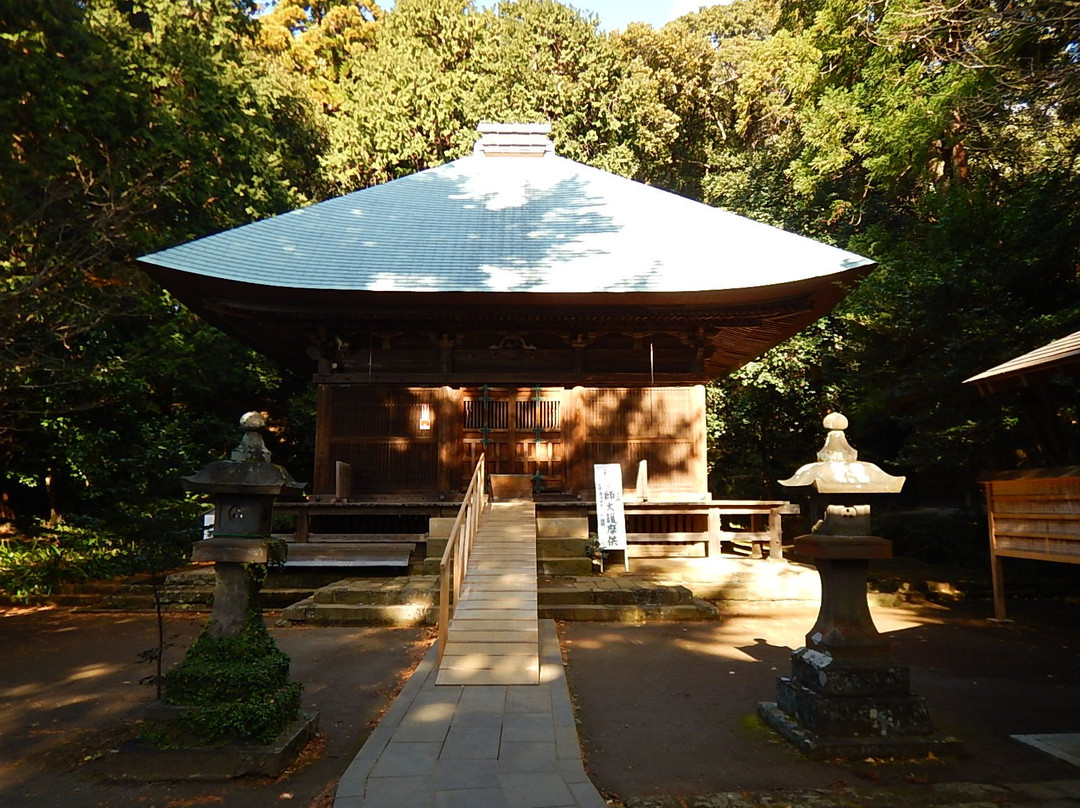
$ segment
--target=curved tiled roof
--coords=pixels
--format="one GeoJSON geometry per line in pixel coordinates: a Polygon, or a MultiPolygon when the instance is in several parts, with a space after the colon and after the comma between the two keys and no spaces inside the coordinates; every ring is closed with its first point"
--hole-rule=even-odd
{"type": "Polygon", "coordinates": [[[510,292],[555,293],[687,292],[758,287],[827,276],[872,264],[869,259],[548,153],[542,156],[471,156],[425,171],[142,257],[143,264],[204,277],[265,287],[363,292],[510,292]]]}

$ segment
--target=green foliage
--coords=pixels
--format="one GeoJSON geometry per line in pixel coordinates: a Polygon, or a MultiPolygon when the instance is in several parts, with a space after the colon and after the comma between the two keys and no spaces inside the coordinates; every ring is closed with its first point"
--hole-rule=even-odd
{"type": "Polygon", "coordinates": [[[253,611],[235,637],[215,639],[204,633],[193,644],[183,660],[166,674],[164,691],[167,703],[186,708],[155,738],[160,744],[177,745],[192,742],[205,746],[252,743],[266,744],[272,742],[285,727],[299,715],[301,684],[289,680],[289,658],[277,646],[268,632],[261,615],[253,611]]]}
{"type": "Polygon", "coordinates": [[[1018,412],[1014,401],[1007,397],[984,397],[962,381],[989,367],[1075,329],[1080,313],[1080,291],[1075,274],[1078,247],[1076,203],[1080,186],[1075,178],[1045,174],[1005,197],[981,185],[940,191],[923,201],[926,219],[907,222],[901,231],[870,228],[855,244],[865,239],[880,259],[882,267],[862,284],[843,306],[845,334],[863,357],[849,353],[849,382],[860,420],[894,432],[887,454],[914,471],[944,466],[967,470],[1017,465],[1016,449],[1034,444],[1028,430],[1039,427],[1018,412]]]}
{"type": "Polygon", "coordinates": [[[823,440],[822,419],[830,410],[844,408],[839,400],[840,391],[827,380],[823,368],[841,342],[827,319],[818,323],[707,388],[710,488],[719,498],[788,498],[776,481],[790,476],[799,467],[813,459],[823,440]]]}
{"type": "MultiPolygon", "coordinates": [[[[258,71],[259,59],[250,45],[256,28],[244,3],[155,0],[137,5],[101,0],[74,5],[64,0],[47,0],[40,5],[4,7],[0,81],[17,90],[0,100],[0,375],[0,484],[18,496],[22,480],[41,484],[54,522],[76,503],[99,514],[120,496],[139,495],[159,484],[153,472],[176,476],[161,456],[171,450],[185,467],[214,449],[204,441],[221,409],[230,404],[229,420],[256,404],[258,386],[236,371],[256,364],[249,352],[198,323],[131,266],[129,259],[144,252],[295,206],[319,180],[309,147],[321,139],[300,93],[278,73],[258,71]],[[188,440],[201,442],[195,458],[175,446],[174,434],[189,426],[188,440]],[[209,410],[204,406],[215,376],[232,389],[209,410]]],[[[16,503],[41,511],[38,499],[16,503]]]]}
{"type": "Polygon", "coordinates": [[[963,379],[1080,326],[1078,299],[1077,155],[1075,11],[1059,3],[949,4],[920,0],[887,4],[824,0],[813,3],[781,3],[776,26],[757,41],[722,23],[731,11],[698,15],[715,35],[731,77],[734,133],[716,150],[702,188],[708,200],[868,255],[881,264],[840,307],[832,325],[811,338],[822,353],[807,364],[798,356],[774,352],[716,387],[713,395],[713,478],[718,490],[752,493],[753,485],[738,487],[727,469],[747,469],[744,480],[760,477],[758,494],[770,490],[763,455],[781,458],[796,439],[766,427],[776,414],[797,424],[809,421],[786,379],[815,366],[816,383],[801,390],[821,407],[838,406],[852,418],[851,437],[864,456],[914,472],[971,480],[980,469],[1075,461],[1074,401],[1059,396],[1054,412],[1007,396],[983,397],[963,379]],[[759,372],[774,365],[784,355],[783,374],[759,372]],[[1051,68],[1061,71],[1061,82],[1046,81],[1051,68]],[[1047,26],[1039,35],[1035,18],[1047,26]]]}
{"type": "Polygon", "coordinates": [[[893,542],[893,552],[896,557],[915,558],[926,563],[972,568],[984,568],[988,562],[987,528],[984,516],[974,516],[970,511],[960,510],[893,510],[886,507],[875,509],[873,520],[874,533],[893,542]]]}
{"type": "Polygon", "coordinates": [[[513,0],[485,10],[462,0],[402,1],[381,19],[370,40],[337,84],[334,106],[329,110],[330,144],[321,161],[336,191],[347,191],[403,176],[469,153],[476,137],[476,124],[482,120],[550,122],[561,155],[628,176],[648,176],[650,161],[669,158],[676,117],[663,103],[678,93],[663,95],[662,78],[633,56],[632,46],[599,32],[595,20],[552,0],[513,0]]]}
{"type": "Polygon", "coordinates": [[[34,535],[0,539],[0,593],[16,602],[30,602],[34,597],[50,595],[59,585],[106,579],[130,573],[138,569],[138,550],[132,543],[114,535],[104,534],[95,528],[63,525],[53,529],[44,529],[34,535]]]}
{"type": "Polygon", "coordinates": [[[157,500],[146,511],[126,502],[118,504],[113,527],[87,517],[74,517],[54,528],[36,527],[0,540],[0,595],[17,602],[29,602],[35,598],[51,594],[60,585],[81,583],[172,568],[183,562],[189,553],[191,545],[198,537],[196,516],[205,506],[185,501],[157,500]]]}
{"type": "MultiPolygon", "coordinates": [[[[111,534],[182,499],[176,478],[227,452],[235,440],[235,417],[254,407],[272,412],[275,459],[301,476],[313,453],[313,402],[304,380],[284,373],[196,319],[131,265],[132,257],[338,193],[389,180],[470,153],[480,119],[551,121],[557,148],[564,155],[868,255],[880,263],[833,317],[709,388],[713,490],[728,496],[780,495],[773,482],[810,457],[820,443],[820,415],[839,407],[852,419],[852,439],[864,456],[910,473],[972,478],[979,468],[1077,461],[1076,397],[1058,383],[1041,402],[1020,396],[982,397],[961,382],[978,371],[1080,327],[1080,62],[1075,4],[1064,0],[946,2],[942,0],[745,0],[704,8],[657,30],[635,24],[616,34],[601,33],[596,19],[553,0],[514,0],[484,7],[470,0],[400,0],[388,12],[370,0],[284,0],[257,18],[250,2],[226,0],[44,0],[0,9],[0,155],[0,492],[4,508],[51,519],[92,516],[111,534]]],[[[66,535],[19,550],[48,578],[65,565],[52,560],[73,537],[66,535]]]]}

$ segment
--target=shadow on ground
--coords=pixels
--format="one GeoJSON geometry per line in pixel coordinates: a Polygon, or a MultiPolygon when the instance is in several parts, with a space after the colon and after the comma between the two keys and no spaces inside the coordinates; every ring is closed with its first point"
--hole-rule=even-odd
{"type": "MultiPolygon", "coordinates": [[[[816,606],[743,603],[711,622],[635,625],[560,623],[570,687],[578,709],[587,769],[602,792],[628,800],[662,795],[684,799],[720,792],[858,788],[961,782],[987,783],[1079,780],[1080,770],[1008,738],[1015,733],[1080,732],[1080,623],[1077,604],[1044,601],[1011,603],[1015,624],[998,627],[987,621],[991,604],[981,601],[944,606],[924,605],[873,609],[876,624],[892,639],[898,658],[912,669],[913,691],[926,697],[938,728],[965,741],[964,758],[895,763],[876,760],[825,764],[801,758],[755,719],[756,704],[775,699],[775,678],[788,671],[788,657],[815,620],[816,606]]],[[[273,634],[293,661],[293,675],[305,684],[304,708],[321,712],[320,736],[308,749],[301,766],[276,781],[249,779],[223,784],[108,784],[95,775],[95,761],[133,729],[129,721],[153,694],[138,681],[152,671],[137,656],[156,642],[152,614],[82,614],[60,609],[0,609],[0,804],[8,808],[180,808],[190,806],[329,806],[335,782],[352,760],[394,692],[430,643],[430,633],[419,629],[274,627],[273,634]]],[[[200,629],[204,616],[182,615],[169,618],[170,662],[175,662],[200,629]]]]}
{"type": "MultiPolygon", "coordinates": [[[[429,633],[421,629],[272,627],[272,632],[281,648],[292,657],[292,675],[304,684],[303,709],[320,713],[320,734],[304,752],[297,766],[277,780],[250,778],[224,783],[117,784],[104,782],[96,773],[97,758],[110,755],[120,741],[136,732],[139,708],[153,698],[152,689],[138,682],[152,670],[137,655],[156,644],[156,622],[150,614],[81,614],[56,608],[0,609],[0,804],[7,808],[128,808],[176,808],[207,805],[252,808],[279,805],[330,805],[333,788],[406,676],[430,645],[429,633]]],[[[175,664],[201,628],[206,616],[181,615],[168,618],[168,664],[175,664]]]]}
{"type": "Polygon", "coordinates": [[[1031,603],[1014,605],[1015,624],[999,627],[987,621],[989,602],[873,609],[876,625],[891,638],[897,657],[912,670],[912,691],[926,697],[937,728],[964,741],[964,757],[901,762],[874,760],[822,763],[805,760],[759,722],[754,713],[759,701],[775,701],[775,678],[790,671],[788,657],[814,623],[815,607],[774,605],[744,614],[727,614],[715,623],[641,625],[637,626],[566,623],[559,626],[568,663],[568,679],[578,709],[587,768],[601,791],[621,796],[692,795],[731,791],[959,782],[1024,782],[1080,778],[1080,770],[1008,738],[1021,733],[1080,732],[1080,625],[1075,604],[1031,603]]]}

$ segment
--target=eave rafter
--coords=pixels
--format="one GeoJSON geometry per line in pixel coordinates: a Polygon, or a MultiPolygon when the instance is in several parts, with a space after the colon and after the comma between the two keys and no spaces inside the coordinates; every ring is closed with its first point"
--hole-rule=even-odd
{"type": "Polygon", "coordinates": [[[554,335],[566,350],[587,350],[602,335],[625,335],[640,343],[650,335],[669,336],[693,352],[697,369],[687,376],[711,378],[731,371],[796,330],[815,310],[812,295],[799,295],[763,303],[721,306],[637,305],[630,307],[599,305],[434,307],[301,305],[221,296],[203,299],[203,309],[244,341],[260,340],[270,352],[300,371],[309,372],[341,361],[356,346],[392,351],[395,337],[406,335],[424,336],[433,349],[453,350],[460,333],[488,332],[512,336],[532,332],[554,335]],[[274,323],[273,345],[268,344],[267,322],[274,323]]]}

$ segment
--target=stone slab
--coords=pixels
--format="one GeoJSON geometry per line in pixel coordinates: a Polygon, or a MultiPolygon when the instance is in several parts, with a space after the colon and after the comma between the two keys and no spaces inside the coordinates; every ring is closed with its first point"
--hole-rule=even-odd
{"type": "Polygon", "coordinates": [[[104,758],[99,771],[105,780],[131,782],[197,781],[224,781],[246,776],[278,777],[315,734],[318,724],[318,713],[301,718],[291,723],[272,744],[264,746],[225,746],[173,749],[159,749],[139,739],[121,744],[117,752],[104,758]]]}
{"type": "Polygon", "coordinates": [[[878,758],[925,758],[930,751],[937,755],[956,755],[962,751],[962,742],[955,738],[936,734],[900,737],[865,737],[839,738],[819,736],[801,726],[774,703],[759,703],[758,714],[767,725],[776,731],[812,760],[878,758]]]}
{"type": "Polygon", "coordinates": [[[1080,767],[1080,733],[1054,733],[1052,734],[1040,734],[1010,735],[1013,739],[1077,766],[1080,767]]]}
{"type": "Polygon", "coordinates": [[[542,538],[558,538],[587,540],[589,535],[588,528],[588,519],[583,517],[537,517],[537,537],[542,538]]]}

